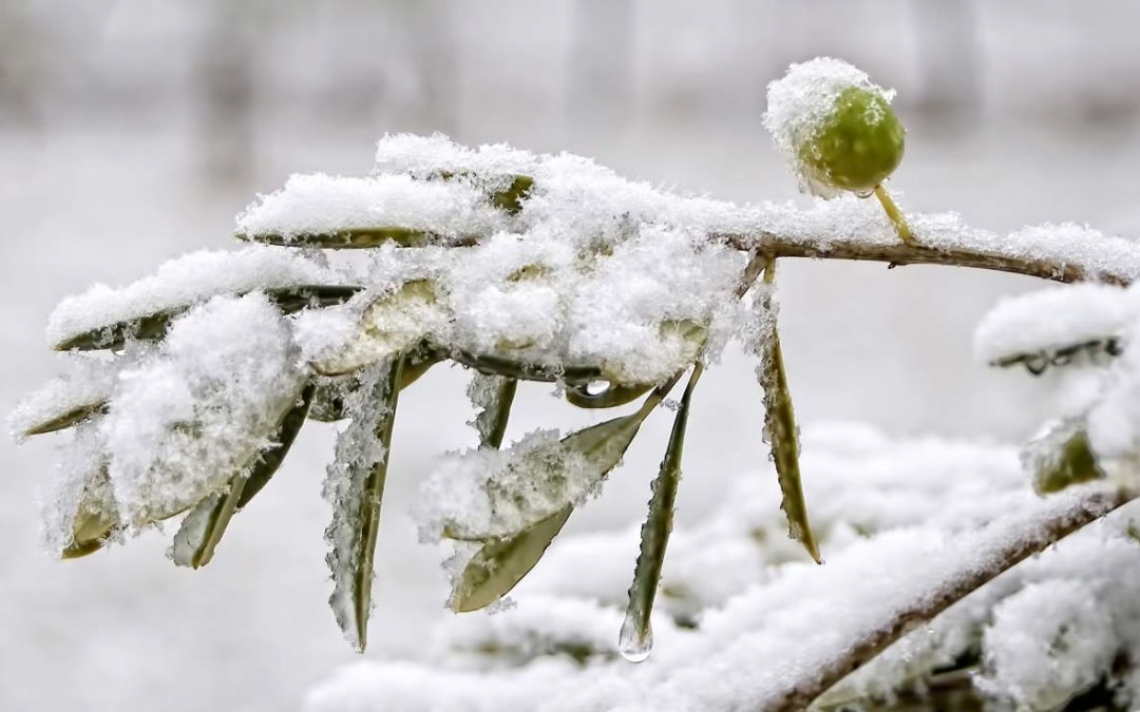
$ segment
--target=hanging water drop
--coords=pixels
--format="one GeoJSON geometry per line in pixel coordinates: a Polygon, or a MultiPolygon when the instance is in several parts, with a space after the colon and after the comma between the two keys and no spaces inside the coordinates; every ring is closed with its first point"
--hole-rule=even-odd
{"type": "Polygon", "coordinates": [[[619,636],[619,652],[628,662],[639,663],[648,659],[652,650],[653,642],[653,636],[651,624],[646,619],[643,624],[639,624],[638,617],[632,611],[626,617],[619,636]]]}

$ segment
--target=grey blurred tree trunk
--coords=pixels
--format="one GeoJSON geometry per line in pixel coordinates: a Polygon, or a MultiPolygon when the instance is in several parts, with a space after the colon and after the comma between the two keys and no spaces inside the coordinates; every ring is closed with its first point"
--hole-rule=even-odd
{"type": "Polygon", "coordinates": [[[412,118],[417,126],[450,133],[455,130],[458,118],[459,70],[456,52],[456,43],[449,9],[454,5],[446,0],[399,0],[395,6],[399,32],[403,39],[401,43],[413,74],[412,118]]]}
{"type": "Polygon", "coordinates": [[[247,178],[252,168],[255,153],[253,117],[255,84],[253,54],[255,9],[247,3],[236,0],[209,0],[202,8],[207,17],[198,50],[195,101],[203,167],[209,178],[238,181],[247,178]]]}
{"type": "Polygon", "coordinates": [[[18,2],[2,1],[0,5],[0,122],[24,126],[35,126],[42,120],[43,100],[46,81],[43,48],[46,44],[44,34],[36,19],[29,11],[26,5],[18,2]]]}
{"type": "Polygon", "coordinates": [[[911,0],[918,45],[921,88],[917,108],[928,114],[931,119],[949,124],[959,123],[976,115],[980,108],[980,56],[978,32],[978,11],[975,0],[911,0]]]}
{"type": "Polygon", "coordinates": [[[574,7],[573,37],[569,99],[571,115],[575,121],[589,128],[623,123],[633,106],[635,19],[635,6],[632,0],[576,0],[574,7]]]}

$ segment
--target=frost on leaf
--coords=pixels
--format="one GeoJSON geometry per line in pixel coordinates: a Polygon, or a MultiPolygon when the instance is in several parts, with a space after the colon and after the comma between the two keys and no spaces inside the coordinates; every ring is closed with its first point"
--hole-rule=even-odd
{"type": "Polygon", "coordinates": [[[66,558],[81,556],[97,550],[119,525],[119,515],[108,476],[104,442],[97,422],[89,422],[76,428],[73,439],[63,447],[61,461],[54,479],[43,497],[42,511],[44,540],[48,551],[66,558]]]}
{"type": "Polygon", "coordinates": [[[423,531],[426,539],[444,537],[463,540],[479,540],[499,538],[516,534],[566,508],[575,506],[597,491],[610,471],[618,465],[654,403],[636,413],[604,422],[559,439],[557,431],[534,431],[504,451],[482,448],[450,456],[428,476],[421,491],[423,531]]]}
{"type": "Polygon", "coordinates": [[[284,413],[295,404],[306,376],[296,365],[296,353],[286,321],[264,295],[256,293],[243,297],[217,297],[175,321],[166,340],[154,355],[122,371],[111,400],[110,411],[99,427],[106,440],[110,476],[123,520],[134,528],[179,513],[223,487],[269,444],[284,413]]]}
{"type": "Polygon", "coordinates": [[[329,601],[339,625],[351,644],[361,653],[367,645],[367,625],[372,605],[371,596],[373,564],[381,503],[387,471],[391,435],[399,391],[402,360],[398,357],[366,370],[361,379],[360,387],[345,397],[346,412],[351,421],[338,437],[334,462],[329,466],[322,493],[333,509],[333,518],[324,534],[331,548],[326,558],[332,574],[334,589],[329,601]]]}
{"type": "Polygon", "coordinates": [[[471,423],[479,433],[480,448],[497,449],[501,446],[507,425],[517,385],[517,380],[500,376],[488,375],[476,372],[473,376],[467,390],[468,395],[477,412],[475,419],[471,423]]]}
{"type": "Polygon", "coordinates": [[[774,271],[775,261],[769,260],[765,272],[765,283],[757,288],[753,303],[753,321],[745,335],[745,347],[760,360],[756,371],[763,393],[765,410],[764,441],[768,443],[783,497],[781,507],[787,517],[789,537],[802,543],[814,561],[821,562],[820,552],[809,520],[801,481],[799,432],[795,421],[793,405],[787,381],[777,324],[779,304],[775,299],[774,271]]]}

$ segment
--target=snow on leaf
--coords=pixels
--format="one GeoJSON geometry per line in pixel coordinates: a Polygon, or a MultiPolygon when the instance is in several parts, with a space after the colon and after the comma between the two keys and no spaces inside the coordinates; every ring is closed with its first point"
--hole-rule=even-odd
{"type": "Polygon", "coordinates": [[[311,383],[304,386],[295,405],[285,413],[270,444],[255,456],[253,462],[235,474],[224,491],[215,492],[198,503],[184,519],[168,554],[175,564],[196,569],[208,564],[233,515],[245,506],[268,482],[282,463],[305,420],[315,387],[311,383]]]}
{"type": "Polygon", "coordinates": [[[274,193],[261,196],[238,217],[238,235],[243,239],[279,244],[333,248],[342,247],[373,247],[389,242],[402,245],[429,244],[462,236],[492,232],[504,217],[489,203],[481,192],[457,181],[423,181],[404,175],[380,175],[364,178],[337,177],[323,174],[299,175],[290,176],[284,188],[274,193]]]}
{"type": "Polygon", "coordinates": [[[475,419],[472,423],[478,432],[480,439],[480,448],[498,449],[502,444],[517,386],[517,380],[499,376],[487,375],[476,372],[472,378],[467,390],[468,395],[477,412],[475,419]]]}
{"type": "Polygon", "coordinates": [[[188,307],[222,293],[245,293],[257,290],[283,290],[314,285],[339,285],[340,279],[335,273],[300,254],[260,247],[252,247],[236,251],[198,251],[164,263],[155,274],[118,289],[98,283],[82,294],[64,299],[52,313],[47,330],[49,339],[58,349],[75,348],[105,348],[118,345],[128,336],[155,338],[163,334],[172,318],[188,307]]]}
{"type": "Polygon", "coordinates": [[[764,394],[765,418],[764,427],[765,441],[769,444],[782,494],[781,508],[787,516],[789,536],[802,543],[813,560],[821,564],[820,551],[809,520],[801,479],[799,434],[784,365],[777,324],[778,305],[774,299],[774,282],[775,260],[769,260],[765,272],[765,281],[755,297],[756,323],[745,345],[761,360],[756,372],[764,394]]]}
{"type": "Polygon", "coordinates": [[[352,420],[338,437],[334,462],[329,467],[323,490],[324,497],[333,506],[333,518],[324,534],[332,549],[325,558],[331,570],[334,587],[329,603],[345,636],[358,651],[363,652],[367,645],[367,625],[372,605],[371,594],[374,571],[374,558],[382,496],[386,478],[392,430],[399,393],[402,358],[398,357],[369,368],[362,376],[360,388],[346,396],[346,410],[352,420]]]}
{"type": "Polygon", "coordinates": [[[694,367],[677,412],[665,455],[658,475],[653,483],[648,517],[641,530],[641,548],[636,564],[633,582],[629,590],[629,599],[626,616],[620,632],[619,647],[626,659],[639,663],[648,657],[653,643],[653,634],[650,617],[660,582],[668,542],[673,526],[673,514],[678,486],[681,478],[681,459],[692,394],[704,368],[698,362],[694,367]]]}
{"type": "Polygon", "coordinates": [[[449,458],[429,476],[421,488],[421,518],[424,539],[444,537],[463,540],[483,540],[513,536],[567,508],[571,508],[599,489],[606,477],[620,462],[644,420],[664,396],[656,392],[636,413],[603,422],[559,439],[555,431],[535,431],[505,451],[481,448],[449,458]]]}
{"type": "Polygon", "coordinates": [[[1121,288],[1102,284],[1081,284],[1046,289],[1003,300],[983,318],[975,332],[974,350],[978,360],[998,366],[1009,366],[1023,362],[1031,371],[1039,372],[1051,364],[1061,365],[1081,353],[1088,351],[1116,353],[1122,331],[1136,315],[1135,297],[1121,288]]]}
{"type": "Polygon", "coordinates": [[[136,528],[183,511],[218,489],[269,443],[283,414],[292,407],[307,375],[297,367],[295,347],[286,321],[264,295],[254,293],[244,297],[218,296],[176,320],[161,347],[152,356],[121,372],[100,430],[106,439],[111,479],[124,521],[136,528]]]}

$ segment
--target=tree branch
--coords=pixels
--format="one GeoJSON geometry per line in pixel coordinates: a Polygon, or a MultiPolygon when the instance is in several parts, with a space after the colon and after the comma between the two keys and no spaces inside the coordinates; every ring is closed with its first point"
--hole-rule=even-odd
{"type": "Polygon", "coordinates": [[[1110,271],[1094,272],[1079,264],[983,248],[943,247],[922,243],[923,235],[916,229],[913,243],[874,242],[857,239],[818,239],[792,238],[765,231],[752,234],[712,233],[710,239],[741,251],[755,250],[774,258],[790,257],[885,262],[890,267],[924,264],[963,267],[1005,272],[1062,282],[1095,281],[1126,286],[1132,282],[1137,265],[1119,264],[1110,271]]]}
{"type": "Polygon", "coordinates": [[[1004,544],[1003,548],[988,557],[975,569],[960,577],[952,577],[887,620],[876,630],[829,663],[817,669],[809,679],[790,680],[787,689],[774,704],[765,708],[763,712],[795,712],[804,710],[818,697],[849,674],[874,658],[916,626],[929,621],[966,596],[1027,558],[1043,551],[1063,539],[1136,498],[1138,493],[1124,488],[1109,490],[1095,490],[1082,500],[1077,510],[1067,509],[1054,515],[1029,536],[1017,537],[1004,544]]]}

